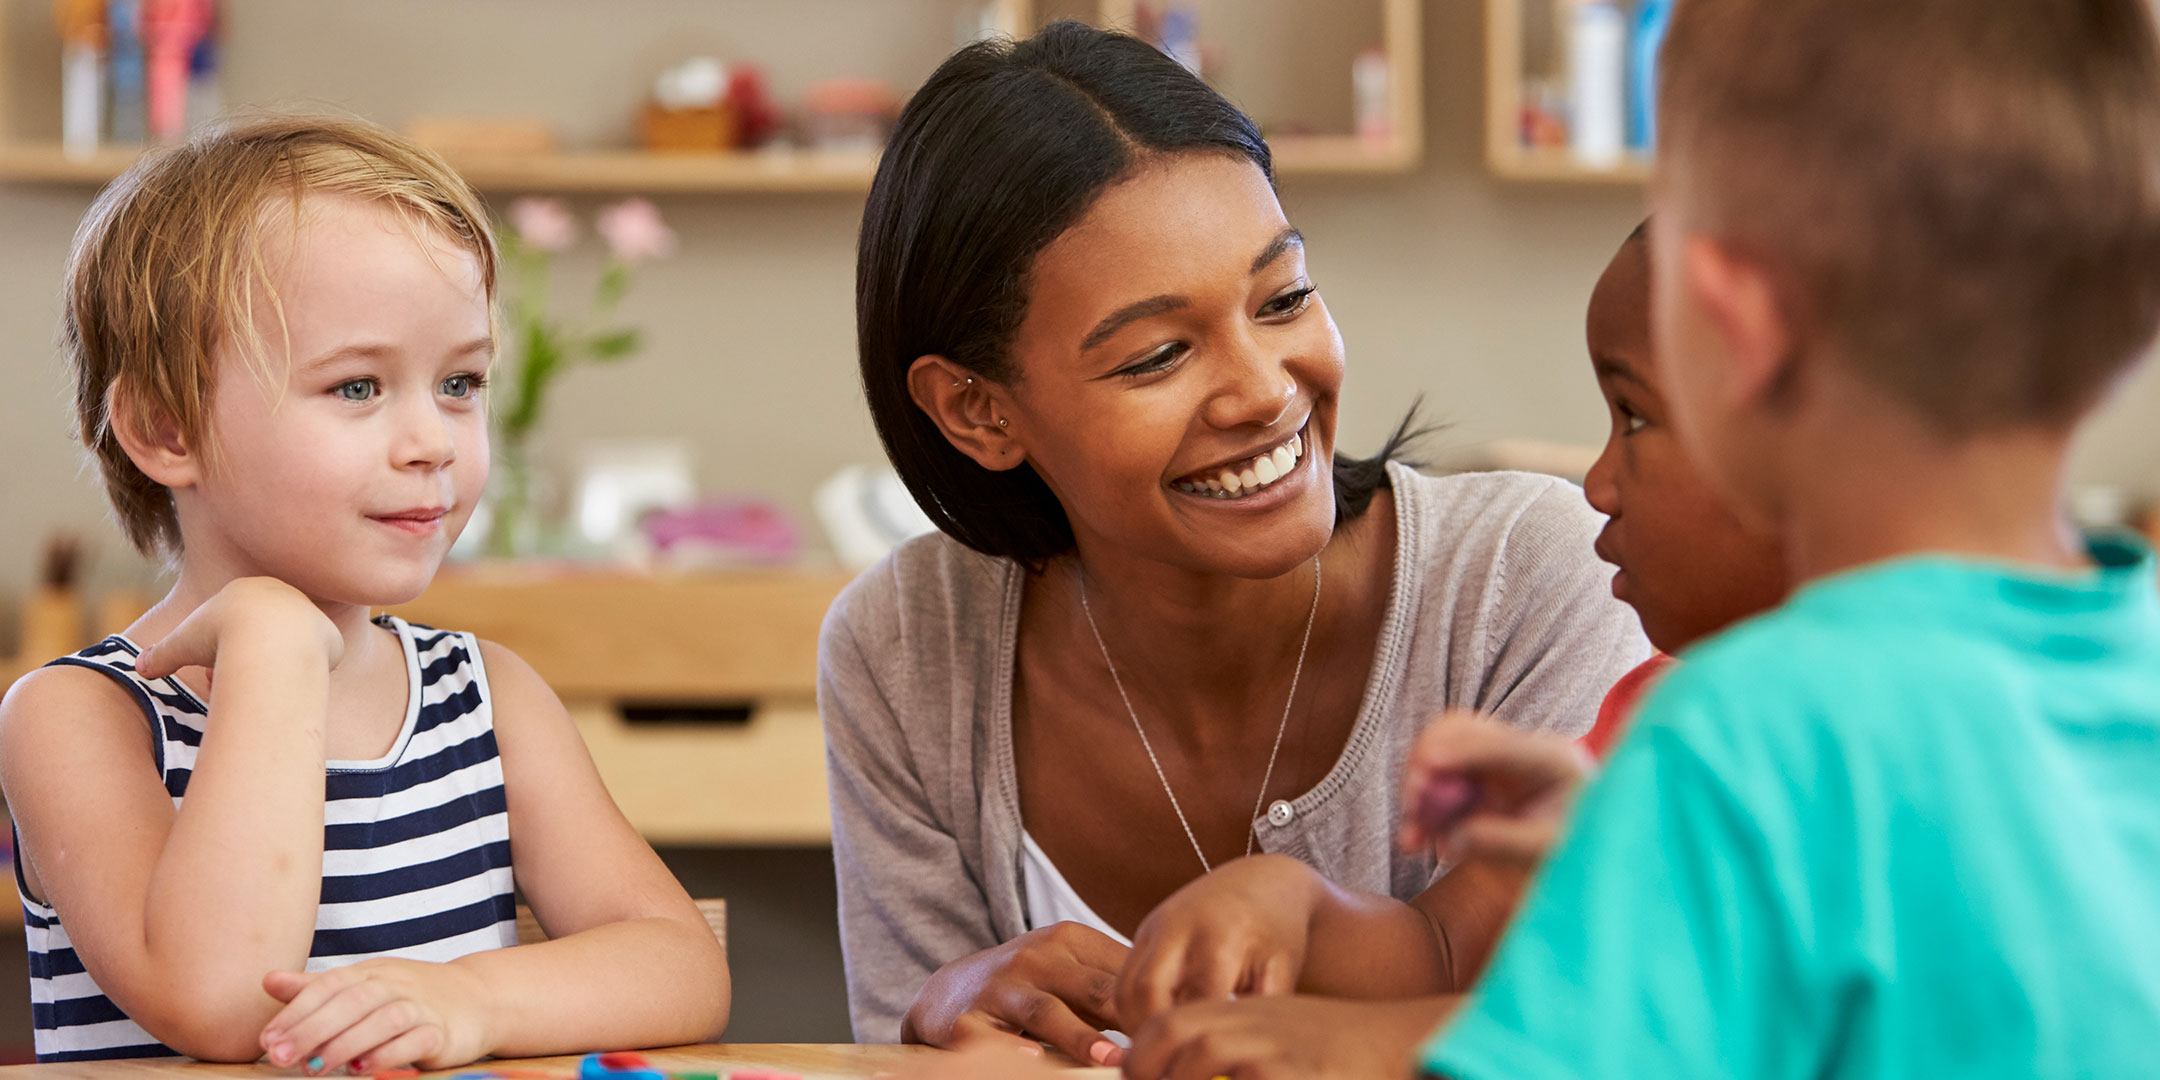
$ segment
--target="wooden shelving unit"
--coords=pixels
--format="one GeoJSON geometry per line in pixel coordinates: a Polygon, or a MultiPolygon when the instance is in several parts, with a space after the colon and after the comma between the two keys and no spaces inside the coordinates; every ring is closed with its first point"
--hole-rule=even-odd
{"type": "MultiPolygon", "coordinates": [[[[452,164],[480,189],[507,192],[710,194],[860,193],[867,191],[876,169],[875,156],[804,151],[715,154],[648,154],[624,149],[529,154],[448,154],[452,164]]],[[[1401,173],[1413,170],[1423,157],[1421,0],[1376,0],[1383,5],[1384,46],[1390,59],[1393,135],[1382,142],[1347,135],[1288,135],[1270,140],[1280,174],[1350,176],[1401,173]]],[[[4,71],[0,71],[0,183],[104,184],[134,162],[140,151],[115,146],[80,159],[66,154],[57,142],[14,140],[8,121],[4,71]]],[[[1002,33],[1023,37],[1041,23],[1036,0],[996,0],[993,20],[1002,33]]],[[[1102,0],[1097,10],[1101,25],[1131,25],[1133,0],[1102,0]]],[[[0,63],[6,58],[5,19],[0,17],[0,63]]]]}
{"type": "Polygon", "coordinates": [[[1614,167],[1591,167],[1576,160],[1567,150],[1523,147],[1519,131],[1526,71],[1526,50],[1531,38],[1527,6],[1534,3],[1551,4],[1551,0],[1486,0],[1486,51],[1487,85],[1486,149],[1487,166],[1495,176],[1505,180],[1549,183],[1642,185],[1650,179],[1650,161],[1635,156],[1614,167]]]}
{"type": "MultiPolygon", "coordinates": [[[[1424,112],[1422,0],[1379,0],[1382,7],[1382,48],[1388,56],[1390,76],[1389,105],[1393,131],[1385,141],[1366,140],[1353,135],[1316,134],[1271,136],[1268,140],[1278,175],[1367,175],[1398,174],[1414,171],[1423,159],[1424,112]]],[[[1099,0],[1097,25],[1130,30],[1134,23],[1137,0],[1099,0]]]]}

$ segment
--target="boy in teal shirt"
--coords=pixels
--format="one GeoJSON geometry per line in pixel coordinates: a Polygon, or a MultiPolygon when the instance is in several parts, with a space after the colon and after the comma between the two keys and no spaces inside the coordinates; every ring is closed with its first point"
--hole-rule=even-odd
{"type": "MultiPolygon", "coordinates": [[[[2160,321],[2160,54],[2144,0],[1681,0],[1666,47],[1653,232],[1659,358],[1678,430],[1704,474],[1745,520],[1782,541],[1800,589],[1787,605],[1690,652],[1648,699],[1468,1002],[1423,1054],[1436,1077],[2160,1076],[2160,588],[2151,551],[2130,538],[2080,540],[2061,519],[2065,461],[2074,430],[2146,350],[2160,321]]],[[[1544,815],[1565,800],[1517,790],[1486,811],[1544,815]]]]}

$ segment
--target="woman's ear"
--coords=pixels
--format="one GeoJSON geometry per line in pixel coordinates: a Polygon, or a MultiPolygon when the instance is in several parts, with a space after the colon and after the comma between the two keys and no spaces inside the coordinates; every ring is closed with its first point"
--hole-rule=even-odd
{"type": "Polygon", "coordinates": [[[999,471],[1015,468],[1026,459],[1025,451],[1012,433],[1004,388],[969,372],[943,356],[927,355],[917,359],[908,373],[910,396],[955,448],[988,470],[999,471]]]}
{"type": "Polygon", "coordinates": [[[188,488],[199,482],[204,472],[202,457],[181,432],[179,423],[164,409],[146,405],[123,380],[116,380],[108,390],[106,397],[106,416],[115,439],[137,468],[149,479],[169,489],[188,488]]]}

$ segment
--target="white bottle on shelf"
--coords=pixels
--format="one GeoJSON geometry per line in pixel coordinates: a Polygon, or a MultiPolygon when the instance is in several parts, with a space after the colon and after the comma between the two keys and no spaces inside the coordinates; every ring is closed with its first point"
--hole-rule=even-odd
{"type": "Polygon", "coordinates": [[[1615,0],[1567,0],[1565,7],[1568,46],[1571,149],[1576,161],[1589,168],[1612,168],[1622,164],[1626,146],[1627,17],[1615,0]]]}

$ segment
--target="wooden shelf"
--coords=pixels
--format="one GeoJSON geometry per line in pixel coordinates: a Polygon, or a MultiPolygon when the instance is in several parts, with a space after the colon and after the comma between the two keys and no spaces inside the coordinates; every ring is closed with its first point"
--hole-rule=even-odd
{"type": "MultiPolygon", "coordinates": [[[[866,193],[876,171],[876,156],[864,153],[824,153],[808,150],[717,154],[652,154],[629,150],[595,150],[534,154],[443,154],[476,187],[491,192],[694,194],[866,193]]],[[[1396,131],[1391,139],[1378,143],[1351,135],[1287,135],[1269,140],[1280,174],[1331,176],[1385,175],[1412,172],[1423,157],[1423,70],[1421,0],[1381,0],[1384,44],[1394,76],[1390,96],[1396,131]]],[[[134,163],[140,150],[110,146],[81,159],[68,155],[56,141],[0,139],[0,183],[103,185],[134,163]]],[[[1041,23],[1035,0],[997,0],[992,11],[999,31],[1021,37],[1041,23]]],[[[1129,0],[1100,0],[1096,19],[1107,26],[1131,22],[1129,0]]],[[[0,131],[6,131],[5,102],[0,100],[0,131]]]]}
{"type": "MultiPolygon", "coordinates": [[[[599,151],[544,154],[445,154],[446,159],[478,189],[502,192],[540,191],[574,193],[703,194],[864,193],[869,187],[878,162],[874,155],[802,151],[717,154],[651,154],[632,151],[599,151]]],[[[1377,143],[1346,135],[1290,135],[1269,140],[1282,175],[1371,175],[1412,172],[1421,158],[1417,145],[1399,140],[1377,143]]],[[[102,185],[135,162],[139,150],[106,148],[87,158],[70,157],[58,144],[0,144],[0,182],[102,185]]]]}
{"type": "Polygon", "coordinates": [[[1526,10],[1529,0],[1486,0],[1486,62],[1487,76],[1486,155],[1489,172],[1505,181],[1548,183],[1641,185],[1650,178],[1650,161],[1635,155],[1614,168],[1598,168],[1580,164],[1566,150],[1522,147],[1519,130],[1525,74],[1525,49],[1532,32],[1526,10]]]}
{"type": "Polygon", "coordinates": [[[79,158],[66,154],[57,143],[45,144],[16,144],[0,145],[0,180],[33,183],[103,184],[116,176],[134,161],[138,151],[125,149],[102,149],[88,157],[79,158]]]}
{"type": "MultiPolygon", "coordinates": [[[[686,193],[857,193],[867,190],[876,168],[875,155],[801,151],[716,154],[647,154],[629,150],[540,154],[444,154],[453,166],[479,189],[495,191],[630,192],[653,194],[686,193]]],[[[103,185],[136,161],[139,151],[112,147],[85,158],[69,156],[55,143],[0,145],[0,181],[103,185]]]]}

